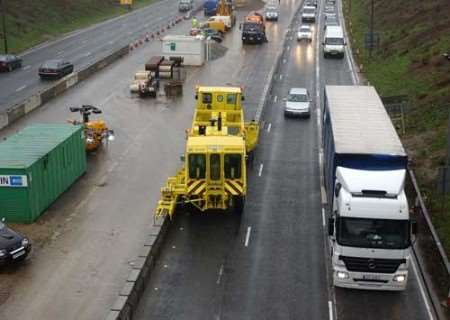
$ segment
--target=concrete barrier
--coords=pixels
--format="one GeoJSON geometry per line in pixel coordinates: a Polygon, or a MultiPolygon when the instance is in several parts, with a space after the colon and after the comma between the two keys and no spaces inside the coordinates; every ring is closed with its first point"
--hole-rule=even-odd
{"type": "Polygon", "coordinates": [[[25,105],[23,102],[22,104],[16,105],[14,107],[7,110],[8,122],[8,124],[13,122],[25,115],[25,105]]]}
{"type": "Polygon", "coordinates": [[[57,96],[61,94],[81,81],[86,79],[93,74],[122,57],[129,53],[128,45],[126,46],[114,51],[110,54],[91,64],[77,72],[75,72],[54,83],[50,87],[27,98],[22,102],[12,105],[4,112],[0,112],[0,129],[6,127],[25,115],[26,114],[31,112],[57,96]]]}
{"type": "Polygon", "coordinates": [[[160,253],[163,240],[167,232],[169,226],[171,222],[169,218],[165,217],[161,224],[154,230],[147,235],[147,238],[131,270],[127,279],[116,300],[110,310],[106,318],[108,320],[128,320],[132,319],[134,311],[138,305],[139,300],[145,289],[145,287],[149,280],[156,261],[160,253]]]}

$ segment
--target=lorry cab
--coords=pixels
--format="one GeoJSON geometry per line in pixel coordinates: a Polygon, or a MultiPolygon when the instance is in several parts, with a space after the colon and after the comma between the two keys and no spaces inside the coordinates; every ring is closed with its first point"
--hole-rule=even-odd
{"type": "Polygon", "coordinates": [[[345,48],[346,42],[344,36],[343,30],[341,26],[328,26],[325,30],[324,40],[322,44],[323,46],[323,54],[325,59],[330,56],[334,56],[338,57],[343,58],[345,53],[345,48]]]}
{"type": "Polygon", "coordinates": [[[336,169],[336,181],[333,205],[333,214],[329,225],[330,245],[333,251],[332,259],[333,263],[333,277],[334,285],[341,287],[400,291],[405,289],[407,281],[410,256],[411,235],[412,227],[410,221],[407,199],[403,187],[406,171],[404,169],[388,171],[365,171],[341,167],[336,169]]]}
{"type": "Polygon", "coordinates": [[[205,16],[212,16],[216,15],[219,4],[218,0],[206,0],[203,5],[204,13],[205,16]]]}

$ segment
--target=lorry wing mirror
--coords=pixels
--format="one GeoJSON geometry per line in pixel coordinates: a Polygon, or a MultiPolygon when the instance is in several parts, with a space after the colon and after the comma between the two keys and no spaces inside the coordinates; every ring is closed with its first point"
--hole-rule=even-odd
{"type": "Polygon", "coordinates": [[[240,23],[239,26],[239,30],[242,30],[242,23],[240,23]]]}
{"type": "Polygon", "coordinates": [[[418,221],[412,220],[411,225],[411,230],[412,234],[416,235],[418,232],[418,226],[417,222],[418,221]]]}
{"type": "Polygon", "coordinates": [[[334,218],[329,218],[328,221],[328,234],[329,236],[333,236],[334,234],[334,218]]]}
{"type": "Polygon", "coordinates": [[[180,156],[180,160],[183,164],[185,161],[185,155],[183,154],[181,155],[180,156]]]}
{"type": "Polygon", "coordinates": [[[337,183],[335,187],[335,191],[334,194],[335,192],[335,197],[338,197],[341,189],[342,187],[341,183],[337,183]]]}
{"type": "Polygon", "coordinates": [[[322,45],[325,45],[325,42],[322,42],[322,45]]]}

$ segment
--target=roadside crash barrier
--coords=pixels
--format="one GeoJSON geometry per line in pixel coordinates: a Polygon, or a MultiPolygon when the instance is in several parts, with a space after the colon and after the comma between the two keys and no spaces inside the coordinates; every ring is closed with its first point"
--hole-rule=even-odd
{"type": "Polygon", "coordinates": [[[0,113],[0,129],[8,126],[25,115],[31,112],[75,85],[79,82],[84,80],[113,62],[129,53],[129,47],[128,45],[113,52],[90,65],[59,80],[49,87],[27,98],[21,102],[11,105],[4,111],[0,113]]]}
{"type": "Polygon", "coordinates": [[[140,299],[150,278],[155,265],[155,262],[159,256],[165,235],[171,222],[169,218],[165,217],[160,225],[156,225],[156,229],[152,230],[148,235],[143,247],[138,257],[134,262],[130,271],[128,277],[117,298],[110,310],[105,320],[127,320],[132,319],[134,310],[136,309],[140,299]]]}

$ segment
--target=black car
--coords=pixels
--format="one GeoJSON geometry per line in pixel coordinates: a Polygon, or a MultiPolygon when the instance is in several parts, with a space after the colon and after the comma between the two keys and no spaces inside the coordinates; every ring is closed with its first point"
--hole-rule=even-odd
{"type": "Polygon", "coordinates": [[[0,266],[2,266],[15,262],[23,261],[28,255],[31,250],[31,244],[29,239],[18,233],[9,228],[4,222],[0,222],[0,266]]]}
{"type": "Polygon", "coordinates": [[[0,71],[5,72],[10,72],[17,68],[21,68],[22,66],[22,59],[14,55],[10,54],[6,54],[4,55],[0,55],[0,71]]]}
{"type": "Polygon", "coordinates": [[[207,28],[201,30],[206,38],[210,37],[213,40],[219,43],[222,42],[223,39],[223,35],[219,32],[215,30],[207,28]]]}
{"type": "Polygon", "coordinates": [[[67,61],[61,60],[48,60],[41,65],[39,69],[39,76],[44,79],[53,78],[60,78],[73,72],[74,68],[73,64],[67,61]]]}

